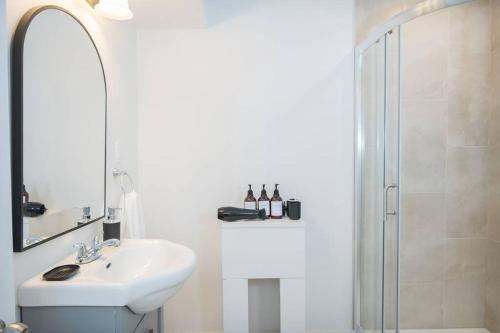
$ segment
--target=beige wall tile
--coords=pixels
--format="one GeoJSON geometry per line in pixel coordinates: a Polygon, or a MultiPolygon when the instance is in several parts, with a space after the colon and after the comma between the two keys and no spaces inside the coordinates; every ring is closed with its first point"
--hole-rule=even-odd
{"type": "Polygon", "coordinates": [[[439,11],[409,22],[403,25],[401,29],[401,73],[402,99],[444,99],[447,97],[446,92],[446,85],[448,74],[448,50],[449,38],[448,11],[439,11]]]}
{"type": "Polygon", "coordinates": [[[491,30],[489,16],[490,12],[489,0],[477,0],[468,4],[450,8],[450,37],[448,67],[448,94],[449,99],[448,124],[448,144],[454,146],[466,146],[488,145],[488,116],[490,109],[490,97],[489,88],[491,48],[491,30]]]}
{"type": "Polygon", "coordinates": [[[486,203],[487,197],[486,193],[474,192],[464,192],[460,193],[446,194],[446,235],[451,238],[474,237],[484,237],[487,231],[488,226],[487,221],[487,205],[486,203]]]}
{"type": "Polygon", "coordinates": [[[500,54],[500,0],[492,0],[492,48],[493,52],[491,61],[492,65],[491,82],[491,104],[489,121],[489,131],[488,172],[489,187],[488,208],[488,236],[490,240],[488,243],[488,250],[486,267],[486,288],[485,311],[485,326],[492,333],[500,333],[500,242],[500,200],[500,182],[498,178],[500,175],[500,157],[497,155],[500,154],[500,54]]]}
{"type": "Polygon", "coordinates": [[[402,329],[419,329],[423,328],[432,329],[443,328],[443,282],[438,282],[434,283],[417,283],[413,284],[401,283],[401,296],[400,325],[402,329]]]}
{"type": "Polygon", "coordinates": [[[470,82],[469,90],[463,91],[463,86],[459,88],[454,86],[450,87],[449,95],[450,97],[449,103],[448,134],[448,141],[451,146],[486,146],[488,143],[488,131],[490,126],[488,120],[488,115],[490,110],[488,90],[486,86],[478,86],[477,81],[469,81],[465,80],[462,82],[470,82]]]}
{"type": "Polygon", "coordinates": [[[401,272],[401,281],[406,283],[411,282],[430,282],[441,281],[443,276],[444,259],[445,239],[444,195],[440,194],[403,194],[401,204],[402,210],[401,215],[402,219],[401,232],[401,258],[400,262],[401,272]]]}
{"type": "Polygon", "coordinates": [[[446,239],[445,262],[445,285],[447,280],[451,280],[463,278],[476,278],[480,280],[485,278],[486,270],[486,264],[487,242],[483,239],[478,239],[467,238],[463,239],[446,239]]]}
{"type": "Polygon", "coordinates": [[[466,50],[465,56],[486,52],[489,53],[491,45],[491,25],[490,14],[491,16],[490,0],[475,0],[463,5],[450,7],[447,11],[449,12],[450,38],[451,45],[459,45],[458,49],[453,48],[452,50],[466,50]]]}
{"type": "Polygon", "coordinates": [[[471,328],[484,327],[485,307],[485,282],[475,277],[465,277],[460,279],[448,280],[444,286],[444,327],[451,328],[471,328]]]}
{"type": "Polygon", "coordinates": [[[486,267],[487,265],[486,274],[486,288],[485,311],[485,327],[492,333],[496,333],[500,332],[500,255],[500,242],[488,241],[486,267]]]}
{"type": "Polygon", "coordinates": [[[491,14],[492,22],[492,46],[493,50],[500,50],[500,0],[492,0],[492,16],[491,14]]]}
{"type": "Polygon", "coordinates": [[[477,62],[477,67],[469,63],[470,69],[450,68],[450,81],[448,91],[449,95],[448,114],[448,144],[452,146],[486,146],[488,143],[489,117],[490,109],[489,78],[489,71],[482,76],[477,73],[470,73],[475,71],[474,67],[478,68],[483,67],[489,67],[489,55],[481,55],[473,62],[477,62]]]}
{"type": "Polygon", "coordinates": [[[485,310],[485,328],[488,329],[490,333],[499,333],[499,302],[498,300],[500,296],[498,292],[498,287],[500,286],[495,286],[487,285],[486,291],[485,310]]]}
{"type": "Polygon", "coordinates": [[[487,218],[487,234],[489,239],[499,242],[500,240],[500,195],[492,195],[488,197],[487,209],[488,213],[487,218]]]}
{"type": "Polygon", "coordinates": [[[446,144],[446,125],[447,101],[426,101],[406,100],[402,102],[401,115],[401,128],[402,142],[401,165],[401,178],[403,191],[410,193],[413,192],[444,192],[445,188],[446,144]]]}
{"type": "Polygon", "coordinates": [[[446,201],[446,223],[447,237],[451,238],[483,236],[486,232],[487,222],[486,215],[487,181],[487,148],[449,148],[447,155],[446,201]]]}
{"type": "Polygon", "coordinates": [[[492,197],[496,197],[500,196],[500,146],[491,146],[488,150],[488,192],[492,197]]]}
{"type": "Polygon", "coordinates": [[[492,103],[493,107],[500,107],[500,97],[498,93],[500,86],[500,48],[497,48],[491,55],[491,84],[493,88],[491,92],[493,96],[492,103]]]}
{"type": "MultiPolygon", "coordinates": [[[[490,94],[491,92],[491,102],[489,121],[489,145],[500,145],[500,47],[492,54],[491,60],[492,66],[490,94]]],[[[500,0],[495,0],[499,2],[500,0]]]]}

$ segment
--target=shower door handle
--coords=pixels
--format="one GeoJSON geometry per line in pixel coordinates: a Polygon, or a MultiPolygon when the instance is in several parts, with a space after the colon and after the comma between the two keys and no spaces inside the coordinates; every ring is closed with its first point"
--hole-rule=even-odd
{"type": "Polygon", "coordinates": [[[398,186],[395,184],[389,184],[385,186],[384,191],[384,218],[387,219],[387,217],[392,215],[393,216],[397,214],[396,210],[394,209],[389,209],[388,206],[388,195],[391,189],[396,189],[398,186]]]}

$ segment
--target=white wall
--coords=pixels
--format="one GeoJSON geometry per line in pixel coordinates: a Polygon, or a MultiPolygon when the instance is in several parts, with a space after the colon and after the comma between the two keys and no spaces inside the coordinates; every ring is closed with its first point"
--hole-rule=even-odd
{"type": "Polygon", "coordinates": [[[8,71],[8,45],[6,27],[6,5],[4,0],[0,0],[0,102],[0,161],[2,161],[2,166],[0,170],[0,204],[0,272],[0,305],[0,319],[9,322],[15,321],[15,300],[13,274],[12,239],[11,217],[10,166],[7,162],[10,158],[9,108],[8,71]]]}
{"type": "Polygon", "coordinates": [[[352,1],[302,0],[281,1],[277,0],[206,1],[209,26],[205,29],[180,30],[150,29],[138,31],[139,165],[148,236],[165,238],[191,246],[198,254],[198,268],[184,288],[167,306],[167,324],[171,332],[222,331],[220,247],[219,227],[216,218],[216,208],[225,205],[241,205],[247,184],[280,183],[284,199],[295,197],[303,201],[303,217],[307,222],[307,306],[308,329],[317,331],[350,330],[352,326],[352,299],[353,101],[353,5],[352,1]]]}
{"type": "MultiPolygon", "coordinates": [[[[69,10],[78,17],[89,30],[95,41],[102,57],[107,78],[108,90],[108,163],[107,182],[108,186],[107,201],[108,205],[118,205],[119,188],[109,172],[115,166],[119,166],[129,171],[137,180],[137,158],[136,65],[136,48],[135,27],[132,21],[126,22],[112,21],[97,17],[85,1],[73,0],[52,0],[48,1],[36,0],[7,0],[7,24],[9,36],[12,36],[19,20],[26,11],[35,6],[45,4],[57,4],[69,10]],[[114,150],[118,145],[121,151],[119,155],[114,150]]],[[[16,286],[28,278],[40,272],[64,257],[73,252],[72,245],[78,241],[89,241],[101,229],[99,224],[88,226],[22,253],[14,255],[14,274],[16,286]]],[[[0,140],[1,161],[9,161],[8,146],[3,146],[10,140],[0,140]]],[[[1,133],[7,133],[9,110],[2,109],[1,133]]],[[[0,245],[4,242],[11,242],[11,231],[0,231],[0,245]]],[[[9,208],[9,216],[2,216],[2,226],[11,224],[9,208]]],[[[5,172],[2,167],[1,183],[6,184],[5,172]]],[[[2,191],[11,192],[6,186],[2,186],[2,191]]],[[[2,207],[4,207],[4,195],[2,192],[2,207]]],[[[4,94],[6,89],[1,89],[0,94],[4,94]]],[[[7,215],[2,208],[1,214],[7,215]]]]}

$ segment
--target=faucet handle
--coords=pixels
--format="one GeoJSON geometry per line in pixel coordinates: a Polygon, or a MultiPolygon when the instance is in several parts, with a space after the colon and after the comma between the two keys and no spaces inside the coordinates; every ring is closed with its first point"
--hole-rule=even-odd
{"type": "Polygon", "coordinates": [[[90,219],[91,217],[91,207],[89,206],[84,206],[86,207],[82,207],[83,216],[86,216],[84,217],[90,219]]]}
{"type": "Polygon", "coordinates": [[[93,250],[96,250],[98,247],[100,242],[99,241],[99,237],[97,234],[93,239],[93,250]]]}
{"type": "Polygon", "coordinates": [[[80,258],[84,257],[87,253],[88,252],[87,247],[84,243],[80,242],[75,244],[72,246],[77,249],[77,259],[80,258]]]}
{"type": "Polygon", "coordinates": [[[90,219],[91,217],[91,207],[89,206],[75,206],[74,209],[80,209],[82,214],[82,218],[85,218],[90,219]]]}
{"type": "Polygon", "coordinates": [[[22,323],[15,323],[7,325],[3,332],[8,333],[28,333],[30,332],[28,326],[22,323]]]}

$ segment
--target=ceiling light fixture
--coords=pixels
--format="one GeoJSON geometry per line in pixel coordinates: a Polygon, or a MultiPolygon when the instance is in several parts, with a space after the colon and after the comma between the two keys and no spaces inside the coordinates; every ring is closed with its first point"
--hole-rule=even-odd
{"type": "Polygon", "coordinates": [[[98,14],[107,18],[117,20],[128,20],[133,18],[133,13],[129,7],[128,0],[86,0],[95,10],[98,14]]]}

